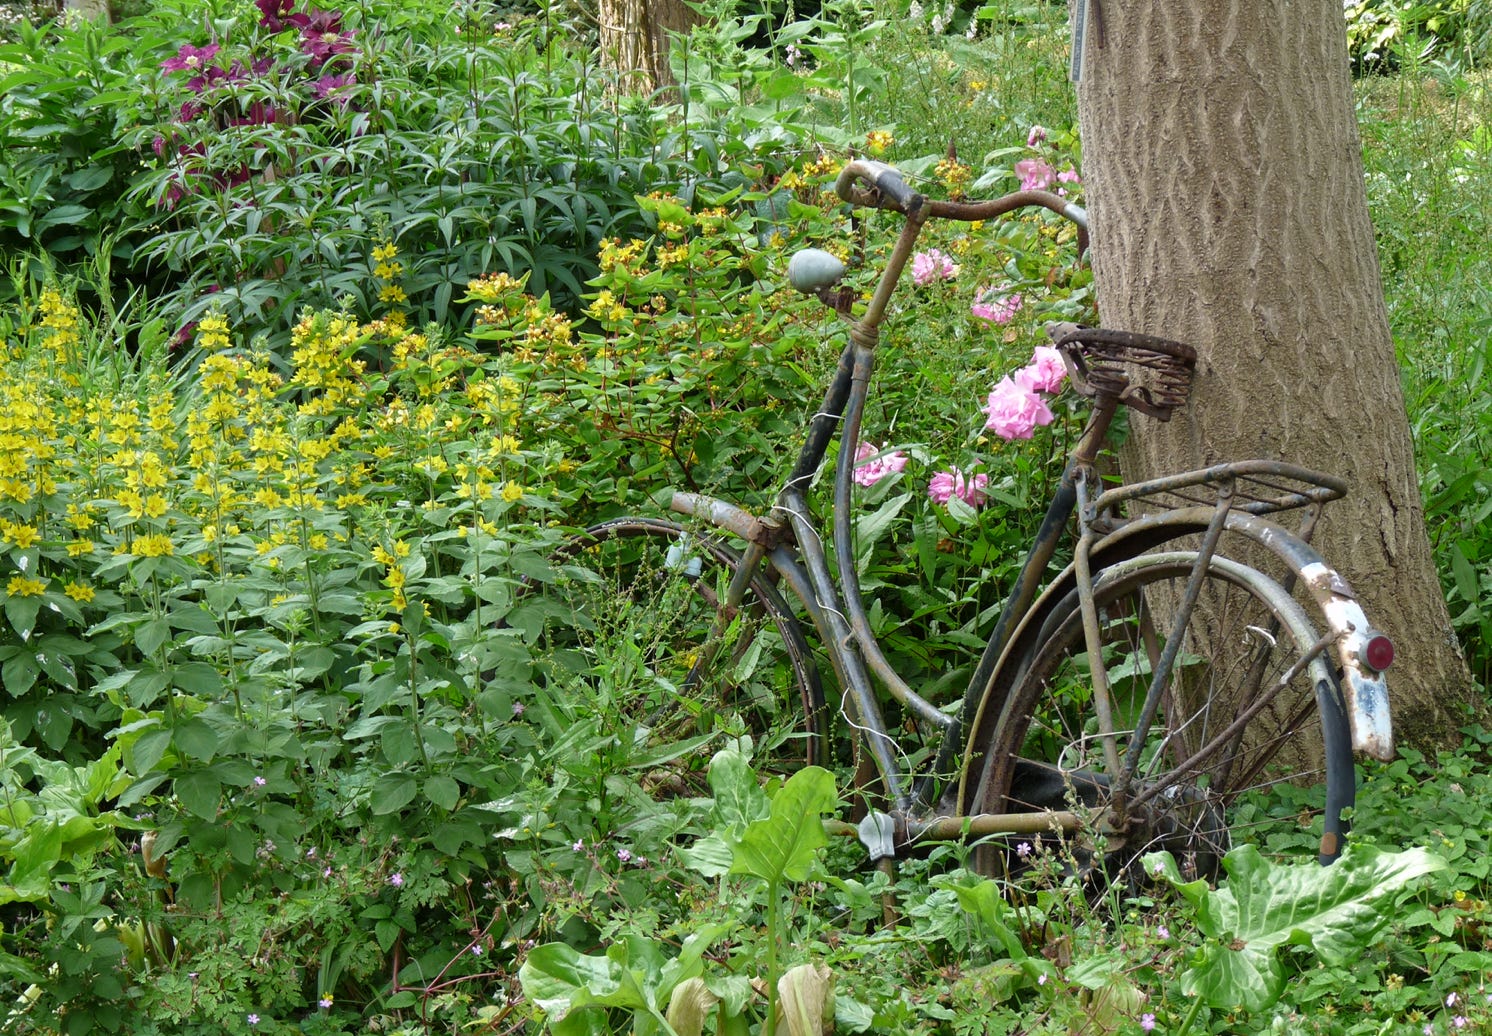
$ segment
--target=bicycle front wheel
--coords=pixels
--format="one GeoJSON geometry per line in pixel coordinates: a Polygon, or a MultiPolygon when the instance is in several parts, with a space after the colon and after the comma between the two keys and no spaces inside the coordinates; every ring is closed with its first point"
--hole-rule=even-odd
{"type": "Polygon", "coordinates": [[[1091,657],[1076,590],[1050,610],[1023,674],[1014,682],[987,754],[980,804],[987,813],[1069,808],[1088,821],[1078,846],[1081,861],[1114,877],[1147,851],[1169,849],[1190,876],[1210,876],[1229,847],[1242,841],[1298,846],[1319,834],[1323,863],[1336,856],[1346,827],[1342,812],[1354,802],[1354,777],[1341,692],[1320,640],[1298,602],[1267,575],[1222,557],[1210,559],[1195,607],[1181,626],[1171,620],[1199,558],[1191,552],[1142,555],[1098,573],[1094,588],[1102,658],[1091,657]],[[1100,665],[1108,675],[1111,740],[1103,736],[1090,673],[1100,665]],[[1153,678],[1171,642],[1175,661],[1159,681],[1153,678]]]}
{"type": "Polygon", "coordinates": [[[645,744],[644,758],[668,759],[672,778],[687,778],[693,770],[669,753],[670,746],[698,745],[695,761],[702,763],[719,740],[711,734],[751,734],[758,768],[784,773],[824,759],[826,712],[819,674],[798,623],[764,569],[753,577],[740,607],[726,608],[727,589],[741,562],[738,554],[719,539],[662,519],[625,518],[599,524],[572,538],[551,557],[552,577],[530,582],[506,621],[537,646],[536,681],[550,694],[573,704],[582,701],[620,727],[631,745],[645,744]]]}

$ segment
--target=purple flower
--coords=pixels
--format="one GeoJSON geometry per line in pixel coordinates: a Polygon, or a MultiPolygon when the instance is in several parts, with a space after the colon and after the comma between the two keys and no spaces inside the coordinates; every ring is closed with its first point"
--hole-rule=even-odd
{"type": "Polygon", "coordinates": [[[180,48],[176,56],[165,60],[161,65],[162,70],[169,72],[190,70],[194,71],[204,66],[219,52],[220,48],[218,44],[211,44],[202,48],[184,45],[180,48]]]}
{"type": "Polygon", "coordinates": [[[256,6],[262,14],[260,25],[273,33],[278,33],[289,25],[302,26],[309,23],[310,19],[305,15],[291,15],[295,0],[256,0],[256,6]]]}
{"type": "Polygon", "coordinates": [[[616,855],[619,861],[626,863],[632,859],[632,853],[626,848],[621,848],[616,851],[616,855]]]}
{"type": "Polygon", "coordinates": [[[512,714],[515,718],[523,715],[526,710],[526,705],[522,702],[514,702],[512,705],[512,714]]]}
{"type": "Polygon", "coordinates": [[[578,853],[583,852],[585,848],[583,840],[577,839],[572,845],[572,851],[578,853]]]}
{"type": "Polygon", "coordinates": [[[262,776],[256,775],[253,779],[254,786],[262,787],[267,784],[267,780],[262,776]]]}
{"type": "Polygon", "coordinates": [[[1033,125],[1028,133],[1027,144],[1028,147],[1034,147],[1047,139],[1047,132],[1045,128],[1039,125],[1033,125]]]}
{"type": "Polygon", "coordinates": [[[928,493],[930,499],[936,503],[946,505],[950,499],[956,496],[971,507],[979,507],[985,500],[985,490],[989,478],[984,472],[967,476],[956,467],[949,470],[936,473],[929,482],[928,493]]]}
{"type": "Polygon", "coordinates": [[[1017,845],[1015,850],[1018,857],[1025,860],[1032,852],[1032,846],[1027,842],[1022,841],[1017,845]]]}
{"type": "Polygon", "coordinates": [[[1167,926],[1161,924],[1157,929],[1157,936],[1164,940],[1170,939],[1171,934],[1167,926]]]}
{"type": "Polygon", "coordinates": [[[318,1007],[323,1010],[327,1010],[331,1008],[333,1004],[333,999],[329,996],[324,996],[318,1000],[318,1007]]]}
{"type": "MultiPolygon", "coordinates": [[[[318,99],[324,100],[334,96],[341,90],[354,82],[354,75],[346,74],[322,76],[312,85],[315,95],[318,99]]],[[[346,97],[336,96],[335,100],[344,105],[349,102],[346,97]]]]}
{"type": "Polygon", "coordinates": [[[1051,346],[1039,346],[1033,351],[1032,363],[1018,371],[1012,376],[1016,383],[1032,391],[1045,392],[1058,392],[1067,375],[1067,371],[1059,350],[1051,346]]]}
{"type": "Polygon", "coordinates": [[[1140,1025],[1143,1030],[1147,1032],[1154,1030],[1156,1023],[1155,1015],[1151,1013],[1145,1013],[1141,1016],[1140,1025]]]}
{"type": "Polygon", "coordinates": [[[1035,427],[1050,424],[1055,418],[1041,397],[1008,376],[1000,381],[991,392],[983,409],[987,416],[986,429],[1007,440],[1031,438],[1035,427]]]}
{"type": "Polygon", "coordinates": [[[998,324],[1007,324],[1024,304],[1022,294],[1016,293],[1000,296],[995,294],[993,289],[984,289],[976,296],[976,300],[971,306],[971,313],[978,318],[998,324]]]}
{"type": "Polygon", "coordinates": [[[388,882],[391,886],[398,888],[403,886],[405,880],[401,872],[396,872],[389,877],[388,882]]]}
{"type": "Polygon", "coordinates": [[[913,280],[915,285],[924,286],[936,280],[952,280],[958,275],[959,268],[949,256],[936,248],[914,254],[912,265],[913,280]]]}
{"type": "Polygon", "coordinates": [[[251,1026],[257,1026],[261,1018],[255,1013],[249,1013],[246,1018],[247,1024],[251,1026]]]}
{"type": "Polygon", "coordinates": [[[857,448],[855,457],[856,463],[853,474],[854,481],[863,486],[872,486],[885,477],[903,471],[907,463],[907,456],[900,451],[886,452],[887,446],[876,447],[873,443],[863,442],[857,448]]]}
{"type": "Polygon", "coordinates": [[[1054,181],[1057,174],[1051,165],[1039,158],[1030,158],[1015,162],[1014,171],[1021,179],[1020,190],[1046,190],[1054,181]]]}

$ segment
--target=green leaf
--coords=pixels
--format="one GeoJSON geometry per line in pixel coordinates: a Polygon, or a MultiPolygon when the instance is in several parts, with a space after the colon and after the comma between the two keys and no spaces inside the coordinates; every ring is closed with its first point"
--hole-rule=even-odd
{"type": "Polygon", "coordinates": [[[1246,845],[1230,851],[1223,861],[1229,877],[1217,890],[1208,890],[1203,882],[1182,882],[1175,862],[1168,852],[1148,855],[1143,862],[1147,871],[1173,884],[1195,906],[1197,926],[1209,940],[1202,960],[1182,976],[1182,992],[1202,997],[1211,1007],[1260,1012],[1276,1001],[1283,991],[1287,975],[1275,951],[1287,943],[1311,946],[1327,966],[1355,962],[1390,916],[1382,902],[1416,878],[1447,866],[1443,860],[1420,847],[1395,854],[1369,846],[1353,846],[1329,868],[1310,863],[1274,865],[1264,859],[1255,846],[1246,845]]]}
{"type": "Polygon", "coordinates": [[[821,816],[835,805],[836,796],[832,774],[820,767],[809,766],[795,773],[772,798],[770,817],[751,823],[733,849],[734,861],[730,873],[754,875],[775,886],[783,880],[801,881],[807,878],[816,850],[827,844],[821,816]]]}
{"type": "Polygon", "coordinates": [[[381,776],[374,784],[371,791],[371,810],[376,815],[384,815],[396,812],[413,800],[419,789],[418,783],[412,775],[404,773],[392,773],[381,776]]]}
{"type": "Polygon", "coordinates": [[[171,735],[172,741],[182,754],[205,763],[210,762],[218,749],[218,736],[216,731],[206,722],[200,718],[194,717],[177,725],[171,735]]]}
{"type": "Polygon", "coordinates": [[[1019,936],[1008,922],[1014,918],[1014,909],[1010,906],[997,882],[992,879],[987,879],[972,887],[967,887],[955,884],[952,887],[961,907],[978,918],[1004,949],[1007,957],[1015,961],[1023,961],[1028,956],[1019,936]]]}
{"type": "Polygon", "coordinates": [[[215,819],[221,794],[221,784],[216,774],[210,770],[190,772],[176,778],[173,786],[177,797],[188,811],[197,816],[206,819],[215,819]]]}
{"type": "Polygon", "coordinates": [[[733,840],[740,840],[748,825],[770,814],[770,805],[756,778],[746,754],[733,745],[715,753],[710,763],[708,777],[714,796],[714,816],[717,829],[733,840]]]}
{"type": "Polygon", "coordinates": [[[454,810],[460,798],[460,787],[457,781],[448,776],[442,775],[435,775],[426,779],[423,789],[425,797],[432,803],[448,812],[454,810]]]}

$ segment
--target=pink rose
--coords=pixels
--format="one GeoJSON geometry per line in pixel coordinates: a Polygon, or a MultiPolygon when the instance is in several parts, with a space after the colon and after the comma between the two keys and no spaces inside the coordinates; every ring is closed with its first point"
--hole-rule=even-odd
{"type": "Polygon", "coordinates": [[[853,481],[863,486],[871,486],[890,474],[901,472],[907,464],[907,456],[900,451],[886,452],[887,447],[883,445],[879,447],[872,443],[862,442],[857,448],[855,457],[856,463],[853,474],[853,481]]]}
{"type": "Polygon", "coordinates": [[[1014,171],[1021,179],[1020,188],[1024,190],[1044,190],[1051,186],[1057,175],[1056,171],[1050,164],[1039,158],[1030,158],[1015,162],[1014,171]]]}
{"type": "Polygon", "coordinates": [[[1028,366],[1018,371],[1012,376],[1016,384],[1033,392],[1044,392],[1053,393],[1059,391],[1067,375],[1066,369],[1059,350],[1050,346],[1039,346],[1034,351],[1032,361],[1028,366]]]}
{"type": "Polygon", "coordinates": [[[983,473],[977,473],[966,476],[958,468],[954,468],[934,474],[929,482],[928,495],[933,502],[944,505],[953,497],[957,497],[972,507],[979,507],[986,499],[984,491],[988,482],[988,476],[983,473]]]}
{"type": "Polygon", "coordinates": [[[913,280],[915,285],[924,286],[936,280],[951,280],[957,276],[959,268],[949,256],[936,248],[914,254],[912,265],[913,280]]]}
{"type": "Polygon", "coordinates": [[[983,409],[987,416],[986,428],[1006,440],[1031,438],[1035,427],[1050,424],[1055,417],[1039,395],[1007,376],[996,385],[983,409]]]}
{"type": "Polygon", "coordinates": [[[986,290],[979,294],[975,303],[971,304],[971,313],[980,319],[1003,325],[1010,321],[1023,305],[1023,297],[1018,293],[994,297],[992,291],[986,290]]]}

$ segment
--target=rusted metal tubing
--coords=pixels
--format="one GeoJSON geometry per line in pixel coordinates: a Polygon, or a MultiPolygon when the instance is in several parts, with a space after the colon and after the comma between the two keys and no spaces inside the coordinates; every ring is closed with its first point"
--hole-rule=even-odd
{"type": "Polygon", "coordinates": [[[907,821],[908,839],[954,839],[968,836],[975,837],[1004,833],[1015,834],[1037,834],[1060,831],[1071,832],[1077,830],[1083,825],[1078,815],[1069,811],[1002,814],[979,814],[963,817],[946,817],[923,821],[907,821]]]}

